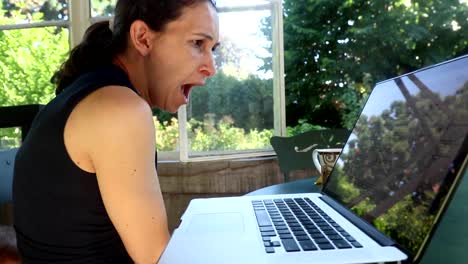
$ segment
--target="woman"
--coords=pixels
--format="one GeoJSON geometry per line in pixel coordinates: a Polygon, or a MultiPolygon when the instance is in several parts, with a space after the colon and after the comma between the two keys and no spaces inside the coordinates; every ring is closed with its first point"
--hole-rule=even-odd
{"type": "Polygon", "coordinates": [[[97,23],[89,28],[81,44],[72,50],[69,58],[52,79],[57,85],[57,96],[37,116],[27,137],[17,154],[13,189],[15,226],[19,250],[25,263],[156,263],[169,239],[165,210],[154,162],[155,158],[155,134],[151,108],[155,107],[174,113],[180,106],[187,103],[191,89],[196,86],[204,85],[205,80],[215,73],[212,53],[218,42],[218,20],[214,3],[206,0],[118,0],[114,21],[97,23]]]}

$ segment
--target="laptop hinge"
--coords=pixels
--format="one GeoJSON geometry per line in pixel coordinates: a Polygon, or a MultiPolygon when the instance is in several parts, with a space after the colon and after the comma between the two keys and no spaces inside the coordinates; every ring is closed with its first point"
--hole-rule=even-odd
{"type": "Polygon", "coordinates": [[[396,243],[387,237],[367,222],[357,216],[327,195],[323,194],[320,198],[344,217],[356,226],[382,246],[396,246],[396,243]]]}

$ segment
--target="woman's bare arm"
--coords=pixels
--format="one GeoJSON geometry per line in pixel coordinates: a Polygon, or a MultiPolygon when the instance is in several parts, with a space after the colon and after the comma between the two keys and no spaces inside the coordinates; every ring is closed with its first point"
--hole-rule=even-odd
{"type": "Polygon", "coordinates": [[[155,166],[155,133],[151,110],[147,104],[133,92],[127,88],[121,87],[106,87],[99,90],[86,102],[90,106],[88,110],[95,109],[88,123],[90,127],[89,140],[88,154],[97,176],[99,186],[105,207],[128,252],[135,262],[144,264],[156,262],[167,244],[169,236],[166,213],[155,166]]]}

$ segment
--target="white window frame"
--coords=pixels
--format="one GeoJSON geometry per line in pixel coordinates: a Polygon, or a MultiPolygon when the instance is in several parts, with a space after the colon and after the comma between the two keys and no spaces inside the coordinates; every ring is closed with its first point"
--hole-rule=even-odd
{"type": "MultiPolygon", "coordinates": [[[[272,16],[272,51],[274,102],[274,135],[283,136],[287,136],[286,126],[284,64],[283,20],[282,0],[269,0],[268,4],[245,6],[223,7],[218,8],[220,13],[225,12],[234,12],[254,10],[271,10],[272,16]]],[[[49,21],[11,25],[0,25],[0,30],[20,29],[44,27],[55,26],[63,26],[68,27],[70,34],[70,49],[79,44],[87,28],[93,23],[104,20],[108,20],[111,17],[91,17],[91,0],[68,0],[69,16],[69,21],[49,21]]],[[[270,150],[258,151],[238,151],[220,152],[222,151],[209,152],[207,156],[199,157],[189,157],[189,145],[187,129],[187,112],[185,104],[178,110],[179,132],[179,150],[159,152],[158,157],[163,160],[179,160],[183,162],[191,162],[226,159],[245,158],[274,155],[274,151],[270,150]]]]}

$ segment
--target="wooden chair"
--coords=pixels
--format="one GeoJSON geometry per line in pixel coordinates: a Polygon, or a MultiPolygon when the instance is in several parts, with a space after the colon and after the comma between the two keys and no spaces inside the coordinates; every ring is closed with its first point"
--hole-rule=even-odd
{"type": "Polygon", "coordinates": [[[270,142],[273,148],[276,153],[281,172],[283,173],[285,182],[289,182],[289,173],[296,170],[315,168],[312,159],[312,150],[318,148],[342,148],[351,132],[345,129],[328,129],[326,130],[313,130],[289,137],[285,137],[275,136],[270,139],[270,142]]]}

